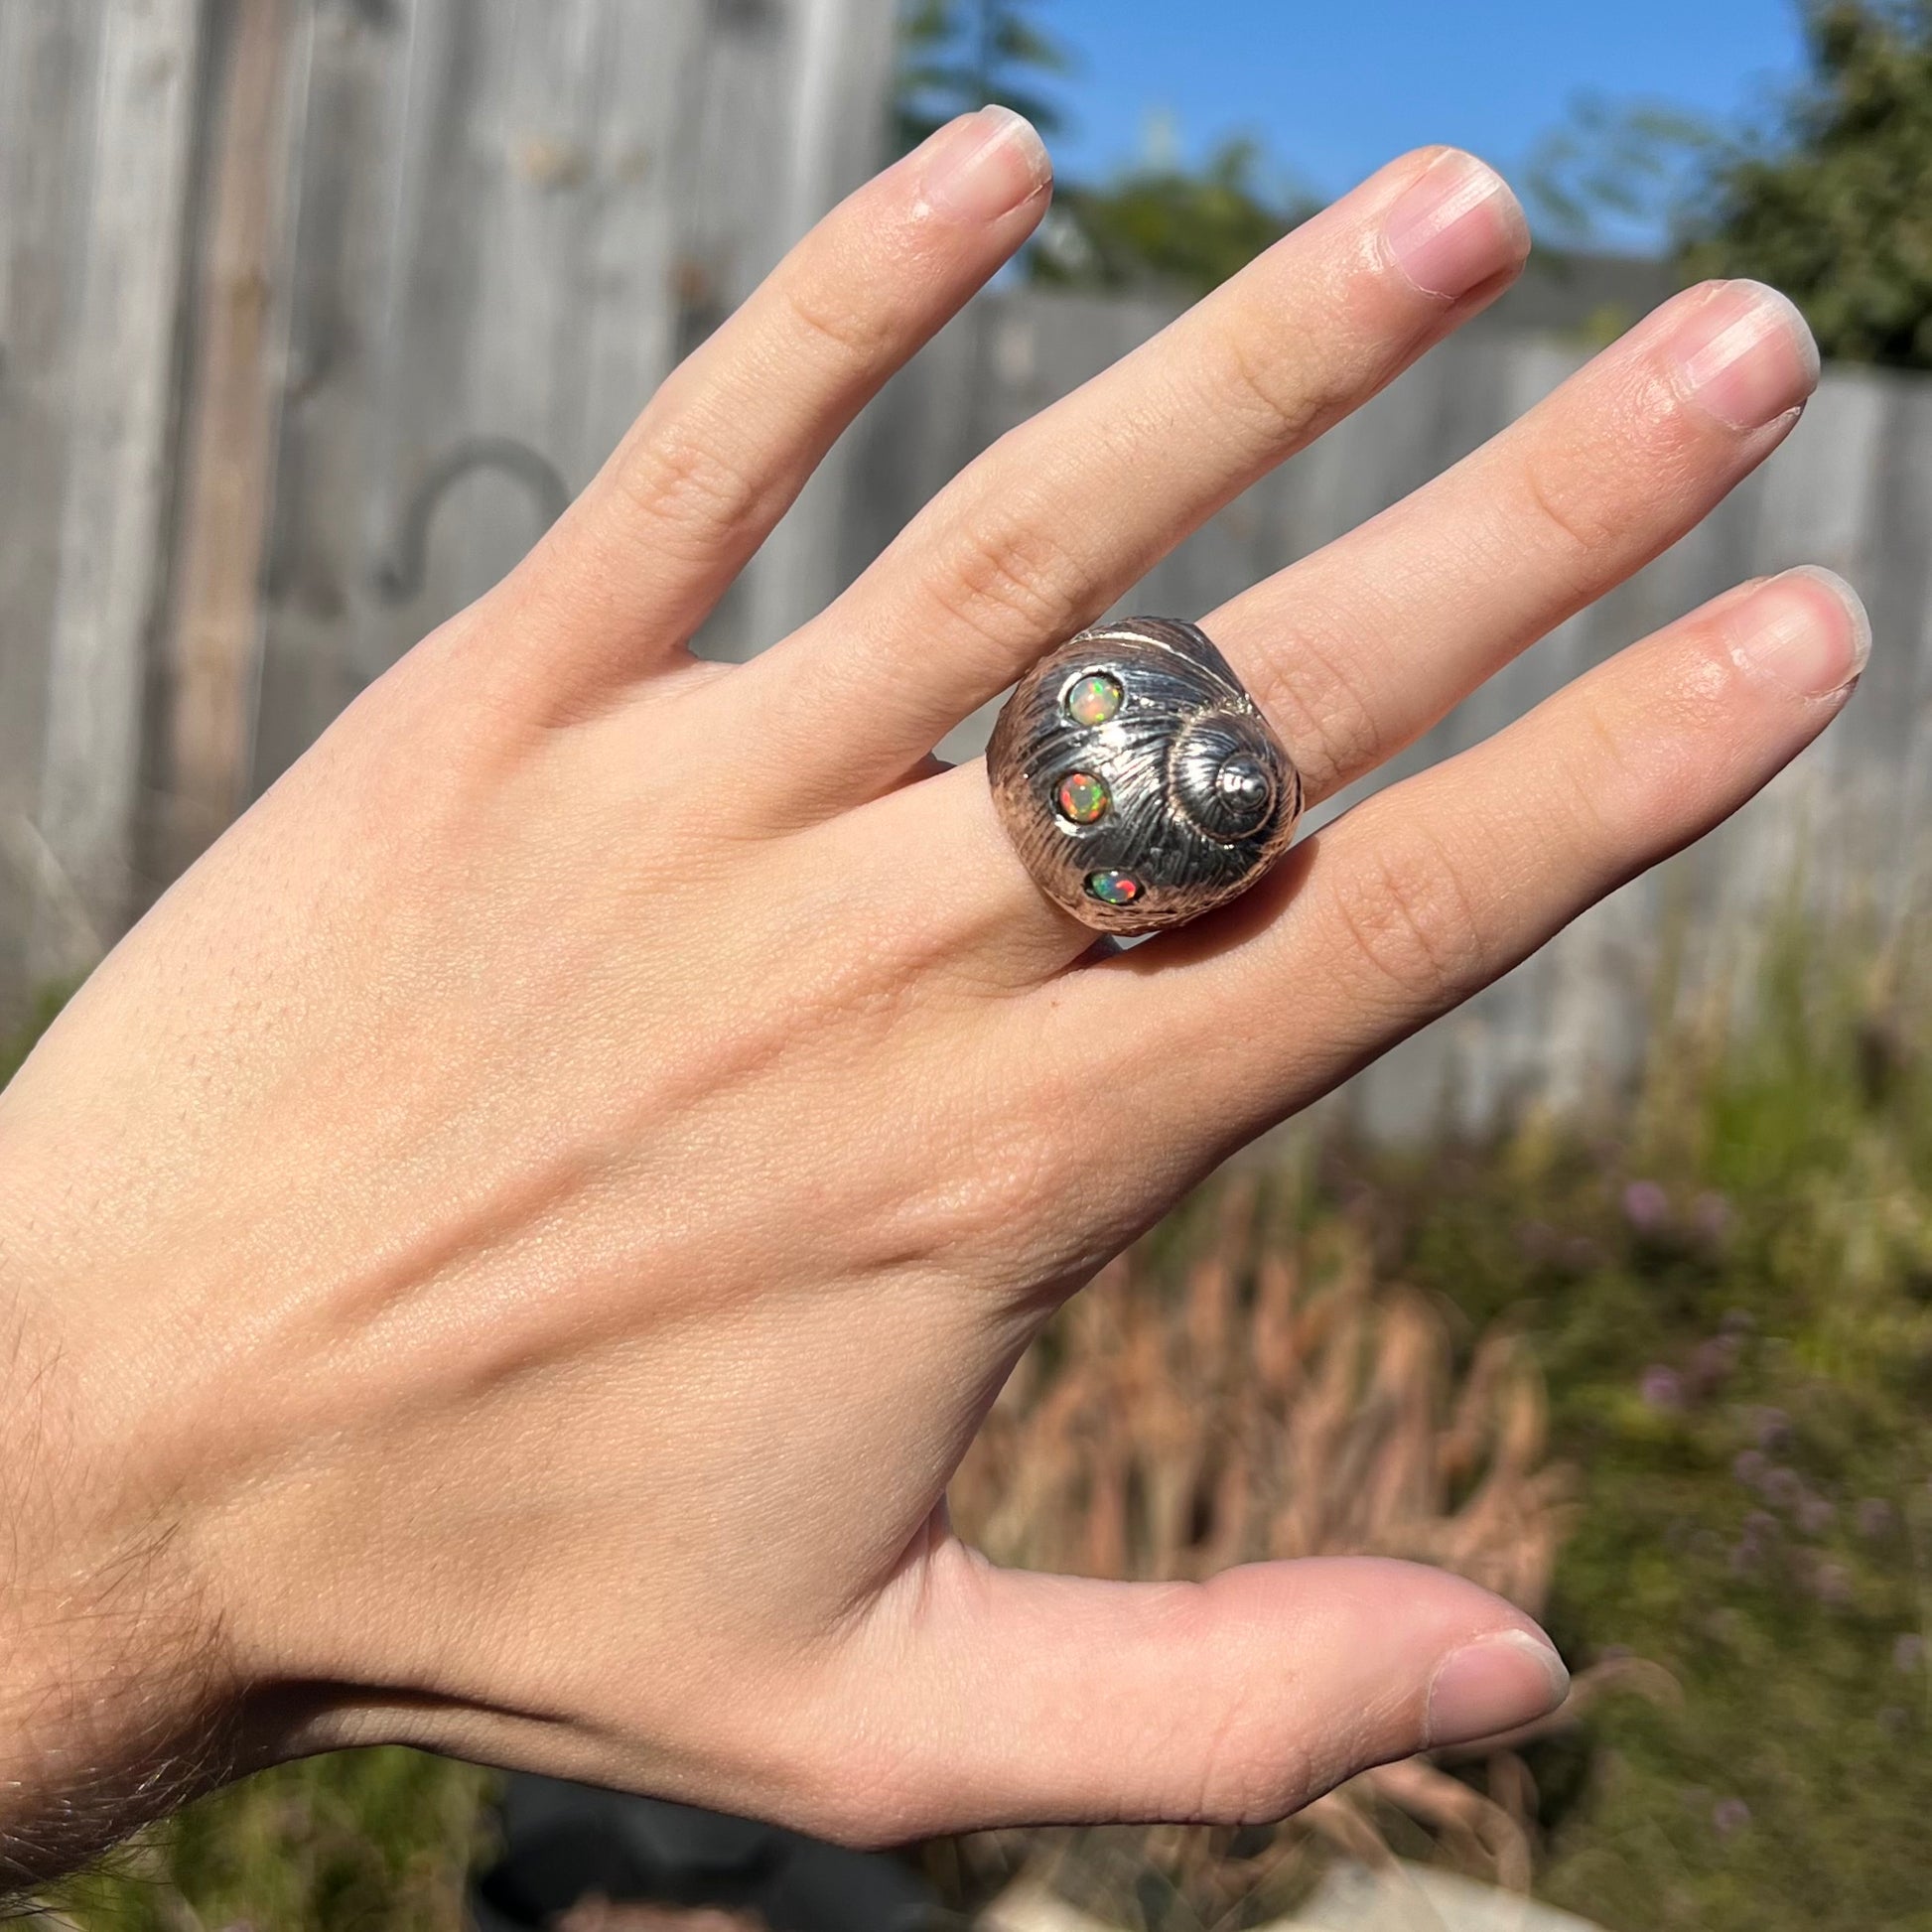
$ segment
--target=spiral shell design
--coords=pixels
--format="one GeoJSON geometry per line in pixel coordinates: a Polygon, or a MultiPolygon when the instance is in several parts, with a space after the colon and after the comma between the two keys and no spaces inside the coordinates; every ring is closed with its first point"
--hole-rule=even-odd
{"type": "Polygon", "coordinates": [[[1137,617],[1085,631],[1042,658],[1020,682],[1000,715],[988,749],[989,777],[1004,824],[1030,874],[1049,897],[1089,926],[1115,933],[1141,933],[1183,922],[1242,894],[1288,848],[1303,806],[1302,780],[1280,742],[1213,643],[1191,623],[1137,617]]]}

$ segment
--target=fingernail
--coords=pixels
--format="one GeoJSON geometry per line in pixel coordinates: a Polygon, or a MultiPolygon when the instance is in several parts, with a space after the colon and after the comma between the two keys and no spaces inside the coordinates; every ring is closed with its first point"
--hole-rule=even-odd
{"type": "Polygon", "coordinates": [[[1451,1653],[1438,1668],[1428,1693],[1427,1737],[1430,1746],[1463,1743],[1504,1731],[1543,1716],[1564,1702],[1571,1676],[1554,1647],[1540,1636],[1517,1628],[1479,1639],[1451,1653]]]}
{"type": "Polygon", "coordinates": [[[1529,249],[1528,223],[1513,194],[1495,172],[1465,152],[1453,151],[1439,157],[1393,206],[1385,219],[1384,234],[1392,258],[1419,290],[1441,298],[1457,299],[1504,269],[1522,263],[1529,249]]]}
{"type": "Polygon", "coordinates": [[[1747,599],[1729,620],[1733,659],[1744,669],[1808,698],[1823,698],[1839,693],[1863,672],[1869,656],[1873,632],[1863,603],[1852,586],[1832,571],[1805,565],[1770,580],[1747,599]]]}
{"type": "Polygon", "coordinates": [[[1820,371],[1819,352],[1806,322],[1788,298],[1759,282],[1738,281],[1718,285],[1702,303],[1693,304],[1676,326],[1669,348],[1684,392],[1732,429],[1745,430],[1766,426],[1802,404],[1816,387],[1820,371]]]}
{"type": "Polygon", "coordinates": [[[965,222],[991,222],[1027,203],[1051,181],[1051,164],[1041,139],[1029,120],[1003,105],[990,104],[972,115],[956,120],[930,138],[925,154],[919,208],[965,222]]]}

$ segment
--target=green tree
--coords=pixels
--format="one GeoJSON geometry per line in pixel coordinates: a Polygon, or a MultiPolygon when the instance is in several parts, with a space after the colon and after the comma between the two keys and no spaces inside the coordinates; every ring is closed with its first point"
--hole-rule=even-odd
{"type": "Polygon", "coordinates": [[[1065,124],[1056,100],[1040,83],[1071,73],[1075,65],[1066,48],[1035,22],[1040,0],[903,0],[899,25],[899,51],[896,89],[896,120],[901,149],[909,150],[954,116],[997,101],[1028,117],[1043,134],[1051,135],[1065,124]]]}
{"type": "MultiPolygon", "coordinates": [[[[1272,243],[1313,208],[1304,196],[1264,184],[1261,149],[1251,141],[1233,140],[1218,148],[1198,171],[1163,158],[1147,160],[1104,185],[1060,184],[1053,211],[1024,261],[1035,280],[1063,285],[1112,288],[1157,286],[1194,295],[1213,287],[1272,243]]],[[[895,109],[899,144],[908,150],[955,115],[996,100],[1023,113],[1048,136],[1064,128],[1067,120],[1051,83],[1076,71],[1077,60],[1040,22],[1046,0],[901,0],[895,109]]]]}
{"type": "Polygon", "coordinates": [[[1620,102],[1587,91],[1572,99],[1566,119],[1536,142],[1523,167],[1520,182],[1541,242],[1565,249],[1612,251],[1622,229],[1667,230],[1678,213],[1688,182],[1710,163],[1718,138],[1709,124],[1661,101],[1620,102]]]}
{"type": "Polygon", "coordinates": [[[1719,156],[1682,219],[1683,263],[1692,275],[1747,275],[1781,287],[1801,305],[1828,356],[1899,366],[1932,367],[1932,0],[1828,0],[1807,8],[1806,31],[1810,71],[1772,128],[1719,156]]]}
{"type": "Polygon", "coordinates": [[[1060,193],[1052,217],[1029,255],[1030,270],[1036,281],[1089,288],[1158,287],[1188,295],[1204,294],[1256,257],[1313,210],[1314,203],[1292,188],[1264,183],[1261,148],[1250,139],[1225,142],[1198,171],[1164,162],[1143,163],[1103,187],[1070,186],[1060,193]]]}

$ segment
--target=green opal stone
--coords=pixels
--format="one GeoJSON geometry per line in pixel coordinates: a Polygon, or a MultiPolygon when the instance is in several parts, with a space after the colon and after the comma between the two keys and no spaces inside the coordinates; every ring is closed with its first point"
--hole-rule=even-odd
{"type": "Polygon", "coordinates": [[[1074,722],[1085,727],[1097,727],[1110,722],[1119,712],[1124,696],[1120,682],[1105,673],[1095,673],[1080,679],[1067,690],[1064,702],[1067,713],[1074,722]]]}
{"type": "Polygon", "coordinates": [[[1076,771],[1066,775],[1056,790],[1055,801],[1060,814],[1072,823],[1084,825],[1093,823],[1102,817],[1111,803],[1108,787],[1099,776],[1083,771],[1076,771]]]}
{"type": "Polygon", "coordinates": [[[1138,899],[1143,890],[1140,882],[1132,875],[1118,870],[1104,870],[1089,874],[1085,882],[1087,893],[1098,900],[1111,905],[1128,905],[1138,899]]]}

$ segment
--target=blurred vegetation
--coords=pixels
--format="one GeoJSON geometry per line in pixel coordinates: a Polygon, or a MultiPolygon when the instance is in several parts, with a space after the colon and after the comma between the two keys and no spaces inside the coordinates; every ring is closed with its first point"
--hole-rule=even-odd
{"type": "Polygon", "coordinates": [[[1721,144],[1717,130],[1704,120],[1663,102],[1618,100],[1591,91],[1574,97],[1564,118],[1537,140],[1524,163],[1517,183],[1542,247],[1614,252],[1619,227],[1660,233],[1681,219],[1687,181],[1711,163],[1721,144]]]}
{"type": "Polygon", "coordinates": [[[907,152],[955,116],[997,101],[1028,117],[1043,135],[1051,136],[1066,124],[1050,83],[1074,70],[1069,51],[1037,23],[1040,0],[901,0],[895,110],[898,146],[907,152]]]}
{"type": "MultiPolygon", "coordinates": [[[[1469,1787],[1460,1817],[1437,1787],[1365,1780],[1343,1790],[1394,1851],[1507,1877],[1505,1811],[1530,1837],[1539,1895],[1623,1932],[1901,1932],[1932,1927],[1932,1867],[1922,1825],[1932,1803],[1932,1006],[1796,939],[1778,948],[1745,1027],[1665,1028],[1642,1091],[1625,1111],[1588,1125],[1530,1120],[1491,1142],[1373,1151],[1332,1137],[1266,1171],[1259,1204],[1240,1204],[1253,1174],[1227,1176],[1151,1237],[1135,1269],[1166,1280],[1171,1334],[1152,1354],[1164,1388],[1137,1395],[1111,1449],[1100,1405],[1076,1396],[990,1500],[964,1499],[996,1542],[1041,1520],[1065,1524],[1043,1554],[1101,1569],[1187,1575],[1196,1560],[1262,1553],[1227,1530],[1226,1477],[1241,1508],[1327,1487],[1342,1535],[1306,1544],[1426,1555],[1510,1589],[1542,1614],[1593,1696],[1579,1721],[1445,1768],[1469,1787]],[[1271,1351],[1282,1275],[1314,1311],[1364,1260],[1384,1311],[1408,1309],[1406,1366],[1392,1378],[1384,1360],[1399,1327],[1363,1360],[1346,1430],[1311,1458],[1292,1404],[1278,1470],[1246,1416],[1271,1351]],[[1522,1449],[1533,1419],[1483,1364],[1507,1360],[1512,1336],[1539,1366],[1549,1401],[1547,1491],[1522,1449]],[[1245,1323],[1227,1359],[1264,1366],[1188,1376],[1206,1307],[1245,1323]],[[1176,1470],[1182,1537],[1105,1532],[1124,1488],[1142,1525],[1161,1518],[1160,1469],[1176,1470]],[[1538,1555],[1555,1496],[1568,1496],[1546,1601],[1539,1603],[1538,1555]],[[1229,1203],[1266,1234],[1250,1251],[1228,1248],[1229,1203]],[[1428,1308],[1453,1344],[1448,1369],[1414,1317],[1428,1308]],[[1495,1497],[1503,1443],[1516,1444],[1508,1507],[1495,1497]],[[1434,1409],[1433,1453],[1399,1421],[1434,1409]],[[1405,1484],[1424,1507],[1368,1504],[1405,1484]],[[1022,1525],[999,1511],[1028,1484],[1022,1525]],[[1075,1487],[1054,1463],[1084,1464],[1075,1487]]],[[[1027,1866],[1133,1929],[1261,1924],[1311,1884],[1327,1820],[1312,1832],[1004,1834],[948,1851],[962,1896],[1027,1866]]],[[[1074,1303],[1044,1344],[1054,1371],[1021,1406],[1043,1414],[1121,1338],[1120,1282],[1111,1316],[1074,1303]]],[[[1324,1400],[1317,1373],[1297,1401],[1324,1400]]]]}
{"type": "MultiPolygon", "coordinates": [[[[1541,1609],[1577,1670],[1604,1686],[1577,1720],[1406,1781],[1360,1780],[1319,1820],[1286,1834],[1160,1831],[998,1835],[931,1848],[930,1866],[964,1904],[1025,1865],[1134,1929],[1255,1924],[1365,1832],[1401,1853],[1508,1876],[1518,1830],[1541,1895],[1623,1932],[1932,1932],[1924,1823],[1932,1796],[1932,1001],[1794,940],[1763,979],[1748,1026],[1664,1029],[1641,1092],[1613,1117],[1582,1125],[1530,1119],[1494,1140],[1380,1151],[1312,1136],[1204,1189],[1052,1325],[963,1475],[958,1502],[989,1542],[1019,1560],[1182,1575],[1267,1548],[1402,1547],[1499,1583],[1541,1609]]],[[[84,1928],[457,1926],[460,1875],[483,1839],[484,1774],[385,1750],[292,1765],[204,1803],[57,1900],[84,1928]]]]}
{"type": "Polygon", "coordinates": [[[1027,259],[1034,280],[1051,285],[1109,289],[1146,288],[1196,297],[1219,285],[1314,211],[1316,202],[1287,183],[1268,183],[1263,149],[1253,140],[1238,138],[1222,143],[1198,169],[1157,160],[1139,162],[1098,187],[1072,183],[1062,189],[1027,259]]]}
{"type": "Polygon", "coordinates": [[[102,1866],[50,1891],[39,1924],[119,1932],[462,1932],[467,1923],[463,1900],[469,1872],[487,1856],[494,1774],[409,1750],[388,1747],[313,1758],[267,1771],[200,1804],[113,1854],[102,1866]]]}
{"type": "Polygon", "coordinates": [[[1745,275],[1771,282],[1800,303],[1827,356],[1905,367],[1932,367],[1932,0],[1833,0],[1806,10],[1811,72],[1770,127],[1736,142],[1720,155],[1685,211],[1685,265],[1692,275],[1745,275]]]}
{"type": "MultiPolygon", "coordinates": [[[[1146,288],[1196,297],[1222,282],[1313,210],[1314,200],[1288,185],[1272,183],[1262,147],[1250,139],[1225,140],[1196,168],[1156,150],[1103,183],[1060,182],[1052,209],[1022,261],[1031,278],[1056,286],[1105,289],[1146,288]]],[[[906,151],[954,116],[996,100],[1023,113],[1049,137],[1068,125],[1056,84],[1077,71],[1077,58],[1041,23],[1047,0],[902,0],[895,103],[897,144],[906,151]]]]}
{"type": "Polygon", "coordinates": [[[1768,282],[1793,296],[1828,357],[1901,367],[1932,368],[1932,0],[1802,0],[1808,71],[1778,103],[1730,128],[1717,128],[1658,103],[1618,103],[1589,94],[1531,152],[1522,183],[1542,240],[1570,247],[1604,247],[1622,223],[1668,230],[1683,279],[1743,276],[1768,282]]]}
{"type": "Polygon", "coordinates": [[[1932,1080],[1925,1005],[1792,943],[1770,971],[1756,1024],[1736,1035],[1667,1034],[1642,1102],[1625,1126],[1592,1135],[1529,1128],[1500,1146],[1336,1167],[1328,1185],[1372,1217],[1383,1269],[1453,1301],[1464,1318],[1518,1320],[1549,1381],[1555,1447],[1580,1472],[1575,1529],[1557,1567],[1549,1625],[1574,1661],[1630,1653],[1661,1663],[1683,1687],[1679,1711],[1632,1699],[1605,1701],[1575,1742],[1528,1753],[1544,1797],[1539,1892],[1619,1929],[1932,1928],[1932,1869],[1922,1824],[1932,1805],[1932,1080]]]}

